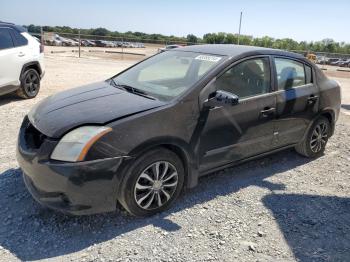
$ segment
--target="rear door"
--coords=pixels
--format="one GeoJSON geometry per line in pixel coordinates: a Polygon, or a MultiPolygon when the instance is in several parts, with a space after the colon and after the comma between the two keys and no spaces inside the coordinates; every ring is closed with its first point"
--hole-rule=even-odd
{"type": "Polygon", "coordinates": [[[275,83],[277,106],[274,135],[274,147],[280,147],[298,143],[302,138],[311,120],[314,118],[318,111],[319,105],[319,91],[317,86],[314,82],[314,79],[312,67],[301,61],[283,57],[274,57],[274,63],[276,75],[275,83]]]}
{"type": "Polygon", "coordinates": [[[200,140],[199,153],[200,171],[204,171],[268,151],[271,149],[273,133],[273,121],[275,113],[276,102],[275,95],[271,92],[271,79],[270,60],[268,56],[261,56],[247,59],[236,64],[226,71],[213,83],[216,90],[223,90],[234,94],[238,96],[240,100],[239,105],[216,107],[209,110],[200,140]]]}

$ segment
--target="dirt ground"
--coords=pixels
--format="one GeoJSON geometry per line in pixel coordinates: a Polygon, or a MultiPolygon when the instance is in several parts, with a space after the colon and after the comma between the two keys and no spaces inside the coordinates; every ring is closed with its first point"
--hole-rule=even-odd
{"type": "Polygon", "coordinates": [[[135,63],[134,59],[115,60],[96,57],[82,58],[50,53],[46,50],[46,75],[42,83],[42,88],[37,98],[30,100],[21,100],[12,95],[0,97],[0,194],[0,261],[37,260],[62,261],[350,261],[350,115],[350,72],[338,72],[331,68],[325,72],[342,84],[343,107],[342,113],[336,127],[335,135],[330,139],[325,155],[315,160],[306,159],[289,150],[213,174],[200,180],[196,188],[185,193],[170,210],[150,218],[133,218],[120,211],[112,213],[83,217],[71,217],[43,208],[33,200],[25,188],[15,156],[15,148],[19,127],[23,118],[34,104],[48,96],[69,88],[105,79],[135,63]]]}

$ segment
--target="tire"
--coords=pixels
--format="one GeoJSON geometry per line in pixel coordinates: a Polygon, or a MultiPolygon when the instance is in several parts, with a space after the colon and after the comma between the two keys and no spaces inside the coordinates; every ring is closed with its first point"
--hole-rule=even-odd
{"type": "Polygon", "coordinates": [[[40,89],[40,76],[38,72],[34,69],[26,69],[22,74],[20,80],[21,78],[21,84],[20,88],[16,91],[16,94],[20,97],[26,99],[30,99],[36,97],[40,89]]]}
{"type": "Polygon", "coordinates": [[[150,216],[168,209],[178,197],[182,190],[185,176],[183,164],[179,157],[172,151],[161,148],[149,151],[137,158],[128,169],[120,187],[119,203],[132,215],[141,217],[150,216]],[[158,179],[156,179],[156,174],[157,166],[158,164],[158,179]],[[166,165],[169,167],[166,169],[166,165]]]}
{"type": "Polygon", "coordinates": [[[323,155],[327,143],[330,135],[331,127],[330,123],[328,119],[324,117],[319,117],[312,125],[308,131],[306,137],[294,148],[298,153],[306,157],[311,158],[316,158],[323,155]]]}

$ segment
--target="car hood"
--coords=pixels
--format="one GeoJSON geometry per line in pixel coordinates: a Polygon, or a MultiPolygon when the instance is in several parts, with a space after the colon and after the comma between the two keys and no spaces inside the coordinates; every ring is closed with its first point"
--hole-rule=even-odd
{"type": "Polygon", "coordinates": [[[68,90],[49,97],[45,99],[32,108],[28,115],[30,121],[37,129],[48,137],[59,138],[68,131],[76,127],[88,124],[95,124],[102,125],[108,122],[119,119],[142,112],[159,107],[166,104],[158,100],[154,100],[130,93],[112,86],[106,82],[99,82],[93,84],[68,90]]]}

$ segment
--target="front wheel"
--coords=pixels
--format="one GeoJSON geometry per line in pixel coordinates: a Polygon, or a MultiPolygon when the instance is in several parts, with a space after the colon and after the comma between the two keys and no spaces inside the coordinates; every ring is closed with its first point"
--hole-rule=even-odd
{"type": "Polygon", "coordinates": [[[319,117],[313,124],[309,130],[306,136],[295,148],[298,153],[304,156],[311,158],[315,158],[320,156],[324,153],[327,142],[330,135],[330,131],[331,127],[328,119],[324,117],[319,117]]]}
{"type": "Polygon", "coordinates": [[[166,149],[155,149],[144,154],[133,162],[126,174],[120,189],[121,192],[119,201],[126,210],[131,214],[137,216],[149,216],[167,209],[178,197],[182,189],[184,182],[184,170],[182,162],[178,156],[173,152],[166,149]]]}

